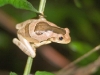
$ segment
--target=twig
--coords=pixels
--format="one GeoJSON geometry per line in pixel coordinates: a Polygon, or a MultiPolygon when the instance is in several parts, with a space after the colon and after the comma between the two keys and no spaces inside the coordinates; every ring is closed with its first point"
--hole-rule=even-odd
{"type": "Polygon", "coordinates": [[[24,74],[22,75],[29,75],[31,70],[33,59],[34,58],[28,57],[26,65],[24,72],[24,74]]]}
{"type": "MultiPolygon", "coordinates": [[[[29,75],[31,70],[33,59],[34,58],[28,57],[26,65],[24,72],[24,74],[22,75],[29,75]]],[[[44,8],[45,8],[46,0],[40,0],[39,11],[43,16],[44,8]]]]}
{"type": "Polygon", "coordinates": [[[100,49],[100,45],[98,45],[98,46],[91,50],[87,53],[77,59],[70,64],[66,67],[65,66],[65,70],[67,67],[71,67],[70,66],[75,64],[79,62],[93,53],[100,49]]]}
{"type": "Polygon", "coordinates": [[[45,8],[46,0],[40,0],[39,11],[43,16],[43,14],[45,8]]]}
{"type": "Polygon", "coordinates": [[[68,70],[66,69],[68,69],[74,65],[79,62],[93,53],[99,50],[100,49],[100,45],[97,46],[93,49],[91,50],[87,53],[77,59],[68,65],[66,66],[62,69],[56,73],[56,75],[60,75],[66,71],[68,70]]]}
{"type": "Polygon", "coordinates": [[[96,72],[98,68],[100,65],[100,55],[95,61],[86,66],[79,68],[75,71],[75,75],[89,75],[96,72]]]}

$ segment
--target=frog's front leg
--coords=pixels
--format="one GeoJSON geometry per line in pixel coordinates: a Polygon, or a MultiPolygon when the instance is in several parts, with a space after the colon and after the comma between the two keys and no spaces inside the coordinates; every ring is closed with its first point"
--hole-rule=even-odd
{"type": "Polygon", "coordinates": [[[32,47],[36,47],[36,48],[46,44],[48,44],[52,42],[48,40],[46,41],[41,41],[40,43],[36,43],[32,44],[32,47]]]}
{"type": "Polygon", "coordinates": [[[19,40],[16,38],[13,39],[13,43],[17,45],[23,52],[29,56],[31,56],[33,59],[36,55],[35,50],[35,48],[32,48],[31,44],[22,36],[19,34],[18,35],[19,40]]]}

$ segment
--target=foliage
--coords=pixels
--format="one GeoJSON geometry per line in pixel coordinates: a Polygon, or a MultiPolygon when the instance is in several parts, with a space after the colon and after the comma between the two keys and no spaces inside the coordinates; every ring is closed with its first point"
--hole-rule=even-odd
{"type": "MultiPolygon", "coordinates": [[[[35,75],[54,75],[54,74],[49,72],[43,71],[36,71],[35,75]]],[[[12,72],[10,72],[10,75],[18,75],[16,73],[12,72]]]]}
{"type": "Polygon", "coordinates": [[[76,6],[80,8],[82,7],[80,2],[78,1],[80,0],[74,0],[76,6]]]}
{"type": "Polygon", "coordinates": [[[10,75],[18,75],[16,73],[12,72],[10,72],[10,75]]]}
{"type": "MultiPolygon", "coordinates": [[[[69,44],[69,46],[74,52],[73,56],[75,56],[74,60],[75,59],[76,59],[81,56],[93,49],[93,47],[89,44],[85,42],[77,41],[73,41],[73,42],[69,44]]],[[[95,61],[95,58],[96,60],[99,55],[98,53],[94,53],[92,54],[83,60],[78,63],[78,66],[80,63],[81,66],[86,65],[94,61],[95,61]]]]}
{"type": "Polygon", "coordinates": [[[54,75],[54,74],[49,72],[43,71],[38,71],[34,74],[37,75],[54,75]]]}
{"type": "Polygon", "coordinates": [[[22,9],[30,10],[35,12],[38,13],[38,11],[33,7],[31,3],[26,0],[0,0],[0,6],[3,6],[7,4],[10,4],[17,8],[22,9]]]}

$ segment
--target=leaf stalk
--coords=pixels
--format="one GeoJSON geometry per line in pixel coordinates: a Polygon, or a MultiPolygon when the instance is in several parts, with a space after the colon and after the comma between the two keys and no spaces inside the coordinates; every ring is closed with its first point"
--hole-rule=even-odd
{"type": "Polygon", "coordinates": [[[33,59],[32,57],[28,57],[26,65],[24,72],[24,74],[22,75],[29,75],[31,70],[33,59]]]}
{"type": "Polygon", "coordinates": [[[39,14],[40,12],[43,16],[44,8],[45,10],[46,1],[47,0],[40,0],[39,10],[39,14]]]}

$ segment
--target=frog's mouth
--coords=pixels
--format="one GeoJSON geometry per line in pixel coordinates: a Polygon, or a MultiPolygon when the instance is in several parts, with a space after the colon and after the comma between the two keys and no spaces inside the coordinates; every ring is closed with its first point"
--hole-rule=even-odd
{"type": "Polygon", "coordinates": [[[47,31],[51,31],[58,34],[62,34],[65,35],[66,33],[66,32],[63,28],[51,26],[47,23],[45,22],[41,22],[37,23],[37,24],[35,28],[34,33],[35,31],[37,35],[41,35],[42,33],[47,31]]]}

